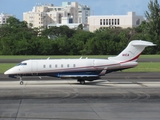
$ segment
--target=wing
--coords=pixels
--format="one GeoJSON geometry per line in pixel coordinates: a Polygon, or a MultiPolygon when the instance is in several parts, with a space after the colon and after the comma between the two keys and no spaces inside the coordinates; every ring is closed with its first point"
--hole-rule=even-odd
{"type": "Polygon", "coordinates": [[[70,74],[66,75],[62,74],[59,75],[60,78],[97,78],[101,76],[106,74],[107,68],[106,66],[104,69],[97,74],[79,74],[75,75],[77,74],[72,75],[70,74]]]}
{"type": "Polygon", "coordinates": [[[64,78],[79,78],[92,77],[98,77],[100,75],[59,75],[59,77],[64,78]]]}

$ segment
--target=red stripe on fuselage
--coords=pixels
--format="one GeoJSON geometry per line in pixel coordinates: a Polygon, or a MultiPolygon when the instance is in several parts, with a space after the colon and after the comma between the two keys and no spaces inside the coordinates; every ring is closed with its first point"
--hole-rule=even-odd
{"type": "Polygon", "coordinates": [[[124,63],[133,61],[137,59],[138,59],[141,54],[140,52],[140,54],[130,60],[124,61],[125,62],[121,62],[119,63],[124,63]]]}

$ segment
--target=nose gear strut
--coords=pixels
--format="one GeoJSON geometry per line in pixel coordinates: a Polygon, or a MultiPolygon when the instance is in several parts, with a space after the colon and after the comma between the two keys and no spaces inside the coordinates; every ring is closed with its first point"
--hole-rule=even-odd
{"type": "Polygon", "coordinates": [[[20,85],[23,85],[22,75],[21,77],[20,75],[20,85]]]}

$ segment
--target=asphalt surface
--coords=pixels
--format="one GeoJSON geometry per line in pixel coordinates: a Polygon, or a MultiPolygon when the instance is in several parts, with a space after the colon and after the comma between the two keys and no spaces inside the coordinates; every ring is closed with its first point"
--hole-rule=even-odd
{"type": "Polygon", "coordinates": [[[38,77],[23,77],[24,85],[19,85],[19,79],[11,79],[4,75],[0,75],[0,120],[160,120],[160,73],[133,73],[115,72],[107,75],[101,79],[92,82],[88,82],[84,85],[79,84],[76,80],[66,79],[63,80],[55,78],[46,77],[42,77],[42,80],[39,80],[38,77]]]}
{"type": "MultiPolygon", "coordinates": [[[[123,72],[114,72],[107,74],[106,75],[101,77],[102,79],[106,79],[108,81],[156,81],[158,80],[159,82],[160,78],[159,80],[160,76],[160,73],[158,72],[125,72],[121,71],[123,72]]],[[[46,76],[41,76],[41,79],[39,79],[39,76],[24,76],[23,79],[25,81],[30,81],[35,80],[39,81],[50,80],[55,80],[59,78],[50,77],[46,76]]],[[[12,78],[7,78],[9,77],[1,73],[0,76],[0,81],[17,81],[19,80],[18,76],[16,79],[12,78]]],[[[60,78],[59,80],[61,80],[60,78]]],[[[74,81],[76,81],[75,79],[74,81]]]]}

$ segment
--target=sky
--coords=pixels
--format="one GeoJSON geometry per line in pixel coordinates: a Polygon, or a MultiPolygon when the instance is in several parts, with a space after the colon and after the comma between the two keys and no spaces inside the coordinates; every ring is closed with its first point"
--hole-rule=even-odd
{"type": "MultiPolygon", "coordinates": [[[[137,15],[141,15],[144,16],[145,11],[148,11],[148,4],[150,0],[72,0],[74,1],[68,0],[0,0],[0,13],[5,13],[15,15],[15,17],[21,20],[23,20],[23,12],[27,12],[32,10],[33,6],[34,6],[38,3],[45,4],[53,4],[56,6],[61,6],[62,4],[62,2],[77,2],[80,4],[90,6],[91,10],[91,15],[126,15],[128,11],[129,12],[132,11],[136,12],[137,15]]],[[[160,0],[158,0],[159,2],[160,4],[160,0]]]]}

